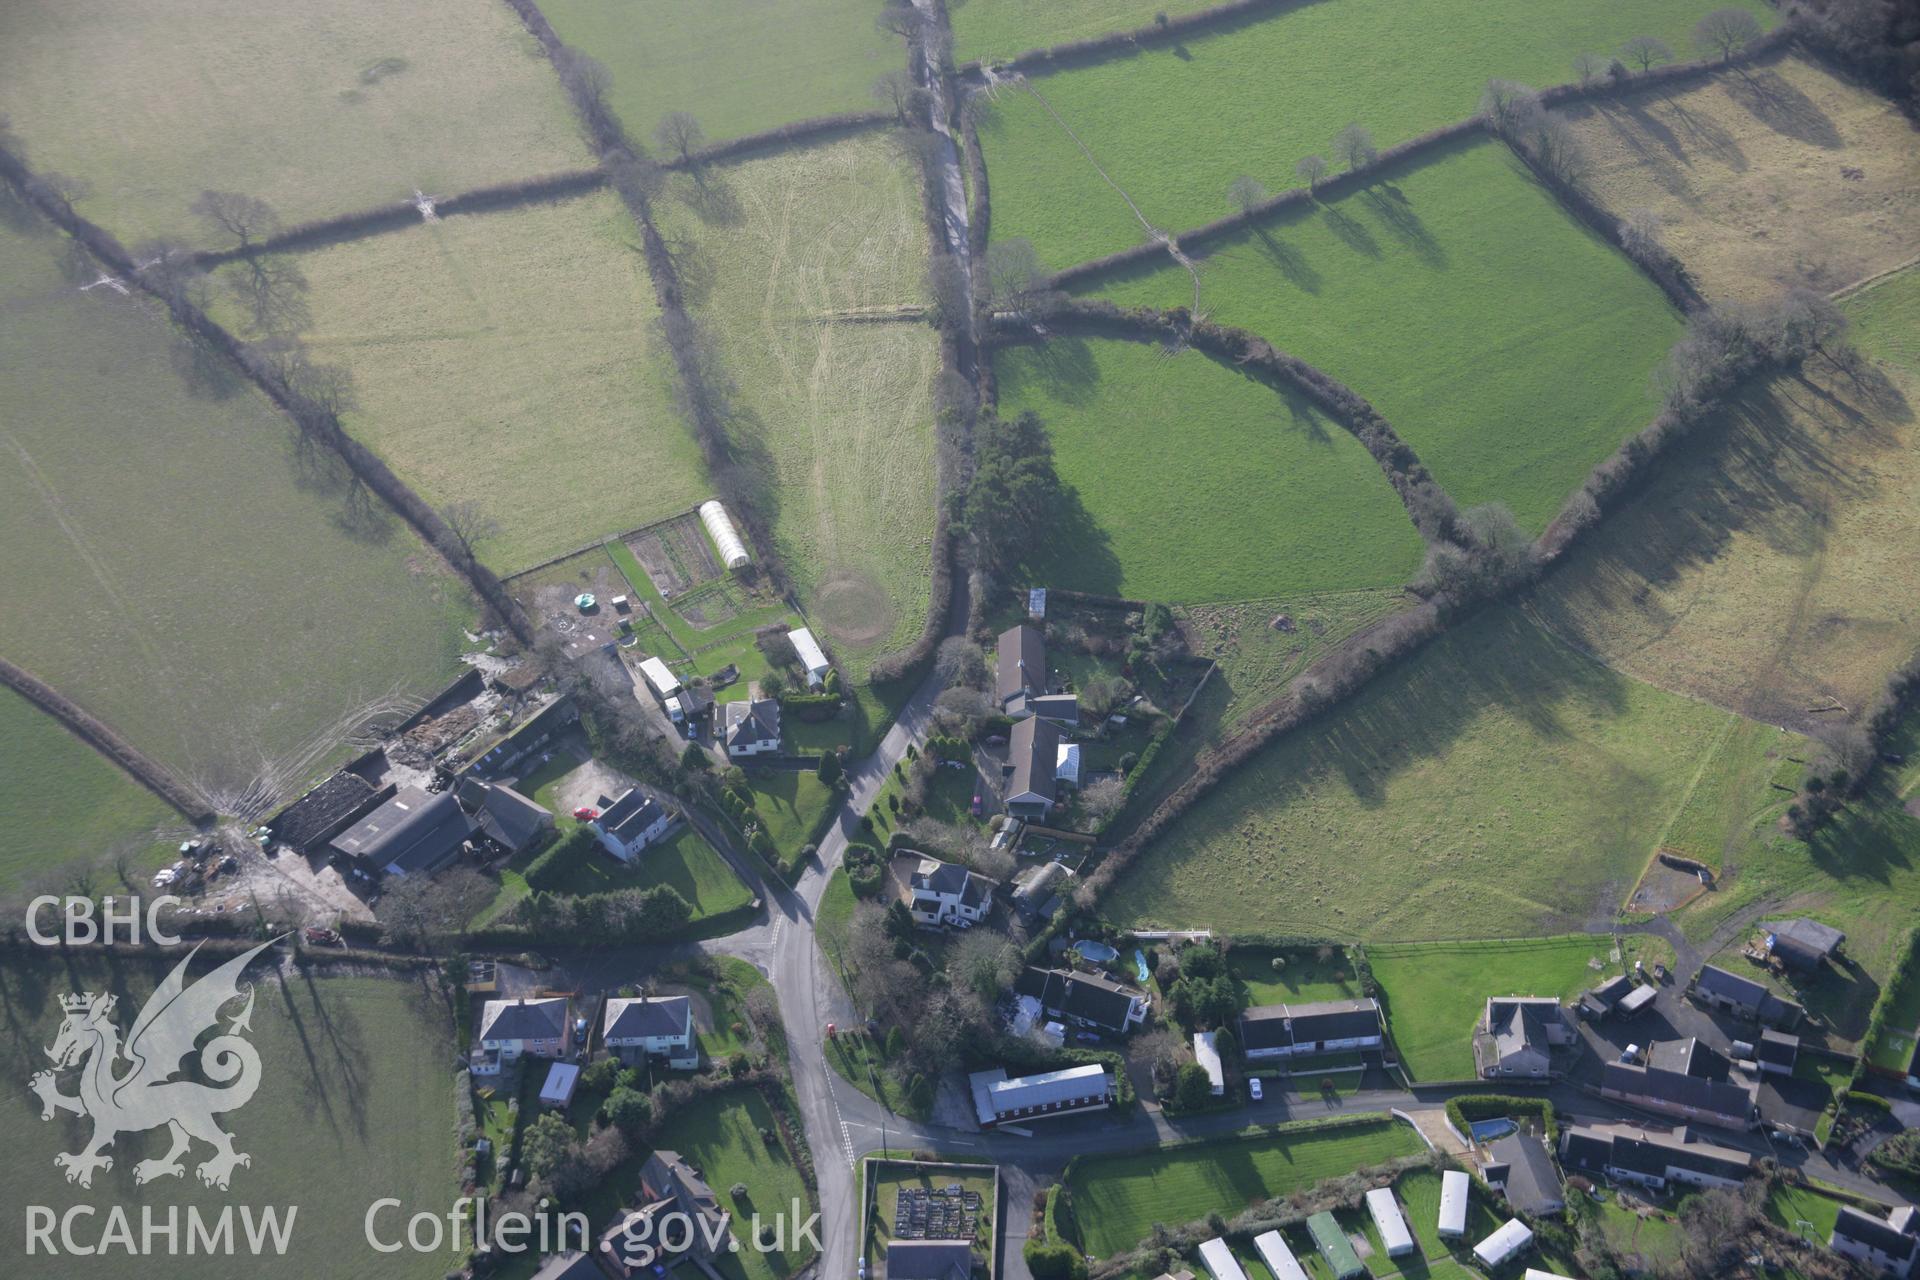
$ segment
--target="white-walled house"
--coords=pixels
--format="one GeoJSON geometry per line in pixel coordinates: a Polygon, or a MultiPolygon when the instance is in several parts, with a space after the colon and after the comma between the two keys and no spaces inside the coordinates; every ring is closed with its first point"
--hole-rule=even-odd
{"type": "Polygon", "coordinates": [[[997,883],[956,864],[945,862],[907,849],[896,855],[889,863],[889,874],[896,898],[906,906],[916,922],[925,925],[968,927],[985,919],[992,909],[991,893],[997,883]]]}
{"type": "Polygon", "coordinates": [[[686,995],[654,998],[613,998],[608,1000],[603,1018],[603,1044],[624,1060],[633,1060],[643,1056],[664,1056],[675,1069],[696,1069],[699,1064],[699,1053],[695,1038],[691,1002],[686,995]]]}
{"type": "Polygon", "coordinates": [[[523,1057],[563,1058],[571,1047],[570,1004],[565,996],[529,999],[491,1000],[484,1003],[477,1037],[478,1045],[472,1057],[472,1071],[482,1075],[499,1074],[523,1057]]]}
{"type": "Polygon", "coordinates": [[[774,699],[753,699],[748,701],[737,701],[725,704],[723,742],[729,757],[739,758],[779,752],[781,742],[780,704],[774,699]]]}
{"type": "Polygon", "coordinates": [[[603,848],[621,862],[629,862],[666,832],[674,819],[671,812],[636,788],[625,792],[590,824],[603,848]]]}

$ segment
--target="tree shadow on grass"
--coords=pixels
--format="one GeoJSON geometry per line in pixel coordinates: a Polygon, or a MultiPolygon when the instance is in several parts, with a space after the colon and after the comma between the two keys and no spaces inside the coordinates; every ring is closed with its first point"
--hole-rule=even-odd
{"type": "Polygon", "coordinates": [[[1070,406],[1083,407],[1097,395],[1101,374],[1090,343],[1081,337],[1055,336],[1042,343],[1022,345],[1012,351],[1009,358],[995,360],[995,371],[1002,399],[1017,402],[1037,397],[1048,398],[1070,406]]]}
{"type": "Polygon", "coordinates": [[[711,227],[735,227],[745,222],[744,207],[733,184],[722,170],[709,166],[673,175],[672,195],[694,213],[704,225],[711,227]]]}
{"type": "Polygon", "coordinates": [[[1309,294],[1319,294],[1323,284],[1323,276],[1306,259],[1305,255],[1295,246],[1274,236],[1265,226],[1254,226],[1251,231],[1253,237],[1271,260],[1273,264],[1292,284],[1309,294]]]}
{"type": "Polygon", "coordinates": [[[1722,77],[1719,82],[1727,96],[1775,132],[1824,149],[1833,150],[1843,146],[1844,142],[1833,120],[1807,95],[1770,68],[1751,71],[1742,69],[1735,74],[1722,77]]]}
{"type": "Polygon", "coordinates": [[[1329,204],[1320,206],[1320,215],[1332,234],[1351,249],[1368,257],[1377,258],[1383,256],[1379,243],[1363,223],[1337,206],[1329,204]]]}
{"type": "Polygon", "coordinates": [[[1389,182],[1383,182],[1367,188],[1360,195],[1361,200],[1390,234],[1412,252],[1425,265],[1435,270],[1445,270],[1449,264],[1449,256],[1417,213],[1401,188],[1389,182]]]}
{"type": "Polygon", "coordinates": [[[1113,550],[1110,537],[1083,504],[1076,488],[1065,485],[1052,513],[1041,545],[1031,549],[1022,566],[1037,584],[1051,584],[1089,593],[1107,595],[1121,595],[1122,565],[1113,550]]]}

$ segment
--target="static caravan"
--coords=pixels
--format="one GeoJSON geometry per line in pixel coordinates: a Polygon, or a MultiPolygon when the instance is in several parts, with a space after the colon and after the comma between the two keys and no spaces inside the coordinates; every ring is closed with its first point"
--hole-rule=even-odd
{"type": "Polygon", "coordinates": [[[1437,1232],[1442,1238],[1459,1238],[1465,1235],[1470,1187],[1468,1175],[1460,1170],[1447,1170],[1442,1175],[1442,1188],[1438,1215],[1437,1232]]]}
{"type": "Polygon", "coordinates": [[[1202,1243],[1198,1250],[1202,1262],[1214,1280],[1249,1280],[1224,1239],[1215,1238],[1202,1243]]]}
{"type": "Polygon", "coordinates": [[[679,692],[681,685],[663,660],[657,657],[648,657],[640,663],[640,670],[657,697],[663,701],[679,692]]]}
{"type": "Polygon", "coordinates": [[[1253,1245],[1276,1280],[1309,1280],[1308,1274],[1295,1257],[1279,1232],[1270,1230],[1254,1238],[1253,1245]]]}
{"type": "Polygon", "coordinates": [[[1497,1269],[1532,1245],[1533,1232],[1519,1219],[1511,1219],[1474,1247],[1474,1255],[1489,1270],[1497,1269]]]}
{"type": "Polygon", "coordinates": [[[1389,1257],[1400,1257],[1415,1251],[1415,1242],[1401,1213],[1390,1188],[1377,1188],[1366,1193],[1366,1205],[1378,1231],[1389,1257]]]}

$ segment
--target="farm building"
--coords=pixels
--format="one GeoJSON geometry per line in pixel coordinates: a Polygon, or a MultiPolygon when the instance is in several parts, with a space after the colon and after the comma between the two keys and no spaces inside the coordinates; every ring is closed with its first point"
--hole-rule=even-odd
{"type": "Polygon", "coordinates": [[[1846,938],[1842,931],[1803,917],[1766,924],[1768,951],[1788,967],[1804,971],[1816,970],[1837,953],[1846,938]]]}
{"type": "Polygon", "coordinates": [[[486,778],[505,777],[531,755],[548,747],[573,727],[579,720],[578,708],[570,697],[563,696],[549,703],[520,725],[514,728],[476,760],[470,771],[486,778]]]}
{"type": "Polygon", "coordinates": [[[1528,1226],[1518,1219],[1512,1219],[1474,1246],[1473,1252],[1476,1258],[1490,1270],[1497,1269],[1525,1251],[1532,1244],[1533,1234],[1528,1226]]]}
{"type": "Polygon", "coordinates": [[[1233,1255],[1226,1241],[1218,1237],[1201,1243],[1198,1248],[1200,1259],[1213,1280],[1248,1280],[1245,1272],[1233,1255]]]}
{"type": "Polygon", "coordinates": [[[1755,1114],[1756,1085],[1732,1080],[1729,1060],[1695,1039],[1658,1043],[1650,1048],[1646,1065],[1609,1062],[1603,1067],[1600,1088],[1601,1096],[1667,1115],[1739,1129],[1749,1127],[1755,1114]]]}
{"type": "Polygon", "coordinates": [[[303,853],[324,849],[333,838],[395,794],[397,788],[391,785],[379,790],[361,775],[342,769],[290,804],[266,823],[274,839],[303,853]]]}
{"type": "Polygon", "coordinates": [[[804,627],[791,630],[788,636],[802,667],[806,672],[809,685],[816,689],[822,686],[830,669],[830,663],[811,631],[804,627]]]}
{"type": "Polygon", "coordinates": [[[1029,819],[1044,819],[1050,814],[1057,795],[1056,770],[1060,743],[1058,731],[1052,723],[1030,717],[1015,724],[1009,739],[1009,762],[1004,768],[1011,776],[1005,799],[1006,810],[1014,816],[1029,819]]]}
{"type": "Polygon", "coordinates": [[[701,520],[712,540],[723,564],[729,569],[738,569],[748,565],[750,558],[744,543],[723,504],[717,498],[701,504],[697,511],[701,520]]]}
{"type": "Polygon", "coordinates": [[[1801,1042],[1798,1037],[1767,1028],[1755,1045],[1755,1061],[1759,1070],[1792,1076],[1796,1065],[1801,1042]]]}
{"type": "Polygon", "coordinates": [[[997,883],[959,865],[946,862],[906,849],[890,860],[888,867],[895,898],[906,906],[916,922],[924,925],[969,927],[985,919],[991,909],[991,893],[997,883]]]}
{"type": "Polygon", "coordinates": [[[450,790],[431,795],[418,787],[406,787],[332,840],[332,849],[391,875],[430,874],[456,858],[474,826],[450,790]]]}
{"type": "Polygon", "coordinates": [[[1475,1043],[1476,1066],[1481,1077],[1545,1077],[1550,1071],[1552,1048],[1573,1044],[1578,1037],[1556,999],[1514,996],[1487,1000],[1475,1043]]]}
{"type": "Polygon", "coordinates": [[[1582,995],[1578,1008],[1588,1018],[1598,1019],[1610,1016],[1633,1017],[1655,1001],[1657,988],[1636,983],[1630,975],[1621,974],[1582,995]]]}
{"type": "Polygon", "coordinates": [[[631,788],[590,823],[602,847],[621,862],[629,862],[664,833],[672,823],[672,814],[646,794],[631,788]]]}
{"type": "Polygon", "coordinates": [[[608,1000],[603,1017],[603,1042],[608,1050],[625,1061],[638,1062],[649,1056],[665,1057],[674,1069],[696,1069],[699,1064],[699,1053],[696,1047],[691,1002],[687,996],[648,998],[613,998],[608,1000]]]}
{"type": "Polygon", "coordinates": [[[579,1082],[580,1068],[573,1063],[554,1062],[550,1066],[539,1095],[541,1105],[562,1109],[570,1105],[579,1082]]]}
{"type": "Polygon", "coordinates": [[[1122,1036],[1143,1023],[1148,1013],[1148,999],[1145,993],[1098,974],[1069,969],[1043,969],[1028,966],[1015,981],[1015,996],[1023,1001],[1031,1000],[1043,1016],[1085,1028],[1122,1036]]]}
{"type": "Polygon", "coordinates": [[[1193,1051],[1196,1063],[1207,1072],[1211,1093],[1217,1097],[1225,1093],[1225,1080],[1223,1063],[1216,1042],[1216,1031],[1194,1032],[1193,1041],[1193,1051]]]}
{"type": "Polygon", "coordinates": [[[1399,1257],[1413,1252],[1416,1246],[1414,1239],[1401,1213],[1390,1188],[1376,1188],[1366,1193],[1366,1205],[1389,1257],[1399,1257]]]}
{"type": "Polygon", "coordinates": [[[968,1280],[973,1270],[973,1256],[970,1244],[963,1240],[889,1240],[885,1256],[885,1280],[968,1280]]]}
{"type": "Polygon", "coordinates": [[[969,1079],[979,1122],[983,1128],[1011,1121],[1021,1121],[1105,1108],[1111,1104],[1114,1094],[1114,1082],[1105,1068],[1097,1064],[1090,1064],[1017,1078],[1009,1078],[1001,1068],[972,1074],[969,1079]]]}
{"type": "Polygon", "coordinates": [[[1847,1204],[1840,1209],[1828,1243],[1835,1253],[1861,1263],[1887,1276],[1908,1280],[1920,1272],[1920,1211],[1909,1205],[1898,1207],[1885,1220],[1847,1204]]]}
{"type": "Polygon", "coordinates": [[[457,798],[482,833],[509,853],[519,853],[535,845],[555,828],[554,815],[539,804],[505,784],[490,784],[470,775],[461,781],[456,791],[457,798]]]}
{"type": "Polygon", "coordinates": [[[1352,1245],[1332,1212],[1322,1211],[1312,1215],[1307,1222],[1307,1228],[1317,1248],[1336,1280],[1349,1280],[1367,1273],[1352,1245]]]}
{"type": "Polygon", "coordinates": [[[1275,1280],[1308,1280],[1308,1275],[1277,1230],[1270,1230],[1254,1237],[1253,1245],[1275,1280]]]}
{"type": "Polygon", "coordinates": [[[656,696],[663,702],[680,691],[681,683],[664,661],[657,657],[648,657],[639,662],[639,669],[656,696]]]}
{"type": "Polygon", "coordinates": [[[1240,1018],[1240,1044],[1248,1059],[1286,1058],[1318,1053],[1376,1049],[1383,1043],[1378,1002],[1369,998],[1290,1005],[1260,1006],[1246,1010],[1240,1018]]]}
{"type": "Polygon", "coordinates": [[[755,699],[731,702],[725,705],[723,740],[728,755],[735,758],[777,753],[781,743],[781,724],[780,705],[775,699],[755,699]]]}
{"type": "Polygon", "coordinates": [[[1689,991],[1695,1003],[1750,1018],[1771,1026],[1790,1028],[1798,1023],[1803,1011],[1797,1003],[1779,998],[1763,984],[1711,965],[1705,965],[1695,979],[1689,991]]]}
{"type": "Polygon", "coordinates": [[[1652,1132],[1625,1124],[1571,1125],[1562,1137],[1561,1156],[1566,1168],[1663,1191],[1670,1182],[1709,1188],[1738,1185],[1751,1173],[1753,1158],[1748,1153],[1707,1143],[1691,1141],[1684,1125],[1670,1133],[1652,1132]]]}
{"type": "Polygon", "coordinates": [[[1464,1236],[1470,1192],[1470,1182],[1466,1172],[1450,1168],[1442,1173],[1442,1188],[1437,1221],[1437,1234],[1444,1238],[1459,1238],[1464,1236]]]}
{"type": "Polygon", "coordinates": [[[1565,1209],[1565,1200],[1558,1172],[1550,1155],[1540,1140],[1527,1133],[1514,1133],[1497,1140],[1488,1147],[1488,1158],[1482,1167],[1482,1173],[1488,1184],[1500,1190],[1514,1211],[1532,1216],[1557,1214],[1565,1209]]]}

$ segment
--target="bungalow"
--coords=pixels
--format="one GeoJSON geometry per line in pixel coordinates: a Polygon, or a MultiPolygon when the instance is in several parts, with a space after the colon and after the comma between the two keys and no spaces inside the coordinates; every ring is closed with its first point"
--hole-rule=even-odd
{"type": "Polygon", "coordinates": [[[1142,992],[1100,975],[1073,970],[1027,967],[1015,981],[1015,997],[1031,1001],[1044,1017],[1116,1035],[1124,1035],[1143,1023],[1148,1013],[1148,997],[1142,992]]]}
{"type": "Polygon", "coordinates": [[[1849,1205],[1840,1209],[1828,1243],[1833,1251],[1888,1276],[1906,1280],[1920,1273],[1920,1211],[1909,1205],[1898,1207],[1884,1220],[1849,1205]]]}
{"type": "Polygon", "coordinates": [[[969,1280],[973,1270],[974,1260],[971,1244],[965,1240],[927,1239],[923,1240],[889,1240],[885,1256],[885,1280],[969,1280]]]}
{"type": "Polygon", "coordinates": [[[1803,1011],[1797,1003],[1779,998],[1763,984],[1711,965],[1705,965],[1690,986],[1690,993],[1696,1004],[1736,1014],[1772,1026],[1791,1028],[1800,1020],[1803,1011]]]}
{"type": "Polygon", "coordinates": [[[697,1069],[699,1061],[690,999],[685,996],[651,998],[613,998],[608,1000],[603,1017],[603,1042],[608,1050],[624,1060],[635,1061],[646,1056],[663,1057],[676,1069],[697,1069]]]}
{"type": "Polygon", "coordinates": [[[456,858],[475,828],[451,790],[431,794],[418,787],[408,786],[333,839],[330,846],[337,852],[390,875],[431,874],[456,858]]]}
{"type": "Polygon", "coordinates": [[[1661,1191],[1671,1183],[1708,1188],[1737,1186],[1750,1176],[1753,1158],[1748,1153],[1704,1142],[1692,1142],[1684,1125],[1666,1134],[1624,1124],[1571,1125],[1561,1137],[1561,1162],[1568,1168],[1661,1191]]]}
{"type": "Polygon", "coordinates": [[[1792,1076],[1801,1042],[1797,1037],[1776,1030],[1766,1029],[1755,1046],[1755,1061],[1759,1070],[1792,1076]]]}
{"type": "Polygon", "coordinates": [[[555,826],[555,816],[544,807],[506,784],[488,783],[470,775],[459,783],[456,793],[458,801],[480,831],[498,846],[510,853],[520,853],[540,842],[555,826]]]}
{"type": "Polygon", "coordinates": [[[1846,938],[1842,930],[1802,917],[1764,925],[1769,952],[1789,968],[1805,971],[1816,971],[1828,960],[1837,954],[1846,938]]]}
{"type": "Polygon", "coordinates": [[[802,627],[788,631],[788,638],[805,673],[810,687],[818,689],[824,685],[825,677],[832,667],[810,629],[802,627]]]}
{"type": "Polygon", "coordinates": [[[1499,1189],[1515,1212],[1533,1216],[1559,1214],[1566,1206],[1559,1175],[1551,1156],[1541,1141],[1529,1134],[1515,1132],[1494,1142],[1487,1148],[1489,1159],[1481,1168],[1488,1185],[1499,1189]]]}
{"type": "Polygon", "coordinates": [[[917,924],[968,928],[984,920],[992,909],[991,893],[998,883],[956,864],[948,863],[908,849],[889,860],[889,877],[896,899],[905,905],[917,924]]]}
{"type": "Polygon", "coordinates": [[[1483,1077],[1545,1077],[1550,1071],[1552,1048],[1573,1044],[1578,1037],[1557,999],[1513,996],[1487,1000],[1474,1045],[1478,1073],[1483,1077]]]}
{"type": "Polygon", "coordinates": [[[1060,741],[1057,727],[1034,716],[1016,723],[1010,735],[1009,760],[1005,770],[1011,774],[1005,801],[1006,810],[1015,817],[1027,819],[1045,819],[1051,812],[1057,796],[1056,771],[1060,741]]]}
{"type": "Polygon", "coordinates": [[[725,707],[723,742],[729,756],[735,758],[747,757],[778,752],[781,744],[781,720],[779,703],[772,699],[753,699],[727,703],[725,707]]]}
{"type": "Polygon", "coordinates": [[[1730,1062],[1723,1056],[1692,1038],[1658,1044],[1651,1047],[1646,1066],[1615,1062],[1603,1066],[1600,1087],[1601,1096],[1663,1114],[1738,1129],[1750,1128],[1755,1121],[1757,1085],[1731,1080],[1730,1062]]]}
{"type": "Polygon", "coordinates": [[[483,1005],[472,1069],[478,1075],[498,1074],[524,1056],[551,1058],[565,1057],[571,1045],[571,1025],[568,998],[560,997],[488,1001],[483,1005]]]}
{"type": "Polygon", "coordinates": [[[631,862],[639,853],[665,833],[673,821],[673,814],[636,787],[625,792],[589,824],[595,832],[602,847],[621,862],[631,862]]]}
{"type": "Polygon", "coordinates": [[[1033,714],[1027,704],[1028,699],[1045,695],[1047,691],[1047,672],[1044,636],[1038,628],[1022,622],[999,635],[996,646],[996,700],[1001,713],[1017,718],[1033,714]]]}
{"type": "Polygon", "coordinates": [[[969,1078],[979,1123],[984,1129],[1011,1121],[1018,1122],[1110,1107],[1115,1094],[1114,1083],[1106,1068],[1096,1063],[1018,1078],[1008,1078],[1002,1068],[972,1074],[969,1078]]]}
{"type": "Polygon", "coordinates": [[[1249,1008],[1240,1018],[1240,1046],[1249,1060],[1296,1057],[1311,1054],[1377,1049],[1383,1044],[1379,1007],[1375,999],[1367,998],[1290,1005],[1282,1004],[1249,1008]]]}

